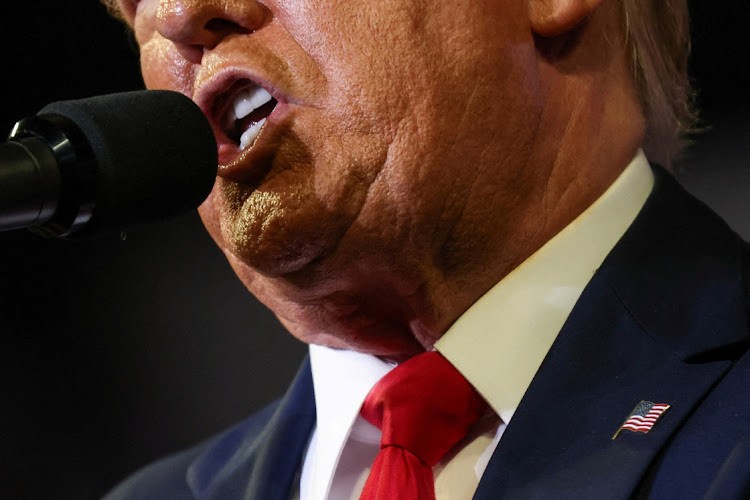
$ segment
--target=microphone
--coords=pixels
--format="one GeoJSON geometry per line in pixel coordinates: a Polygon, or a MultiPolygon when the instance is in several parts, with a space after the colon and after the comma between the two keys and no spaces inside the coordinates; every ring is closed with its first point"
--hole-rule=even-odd
{"type": "Polygon", "coordinates": [[[217,170],[218,154],[212,129],[203,113],[188,97],[172,91],[136,91],[54,103],[43,108],[37,115],[21,120],[13,127],[7,142],[0,144],[0,231],[26,227],[43,236],[87,236],[120,230],[130,225],[183,213],[200,205],[212,189],[217,170]]]}

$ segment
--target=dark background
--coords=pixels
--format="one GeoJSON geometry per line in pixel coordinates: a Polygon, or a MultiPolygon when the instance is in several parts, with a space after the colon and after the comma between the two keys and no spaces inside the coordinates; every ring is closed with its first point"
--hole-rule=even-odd
{"type": "MultiPolygon", "coordinates": [[[[203,230],[196,214],[189,215],[90,242],[43,240],[24,232],[0,233],[0,401],[0,498],[96,499],[135,468],[166,453],[184,448],[239,420],[283,392],[306,349],[282,330],[273,316],[246,292],[203,230]]],[[[108,18],[105,9],[95,1],[51,1],[5,2],[0,19],[2,94],[0,132],[7,133],[14,122],[52,101],[141,88],[135,45],[119,23],[108,18]]],[[[746,238],[750,237],[750,102],[745,93],[750,84],[744,28],[750,17],[746,0],[717,3],[692,1],[695,38],[692,66],[706,132],[696,138],[679,175],[685,185],[721,213],[746,238]]]]}

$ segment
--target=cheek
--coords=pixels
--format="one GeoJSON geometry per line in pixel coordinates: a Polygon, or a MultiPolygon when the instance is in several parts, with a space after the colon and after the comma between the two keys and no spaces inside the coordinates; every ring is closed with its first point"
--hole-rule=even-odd
{"type": "Polygon", "coordinates": [[[146,87],[150,89],[163,89],[176,91],[191,96],[193,91],[193,83],[197,67],[185,60],[172,43],[157,34],[153,34],[149,40],[141,44],[141,69],[146,87]]]}

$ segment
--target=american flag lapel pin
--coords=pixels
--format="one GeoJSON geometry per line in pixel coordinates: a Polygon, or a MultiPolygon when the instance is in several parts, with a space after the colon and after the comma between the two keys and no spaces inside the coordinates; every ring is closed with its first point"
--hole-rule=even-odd
{"type": "Polygon", "coordinates": [[[637,405],[617,431],[612,438],[612,440],[616,439],[623,430],[629,430],[635,432],[648,433],[661,416],[671,407],[667,404],[658,404],[648,401],[642,400],[637,405]]]}

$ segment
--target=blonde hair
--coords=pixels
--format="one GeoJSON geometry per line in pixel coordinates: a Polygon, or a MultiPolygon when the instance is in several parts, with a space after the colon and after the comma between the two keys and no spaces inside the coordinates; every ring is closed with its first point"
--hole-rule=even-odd
{"type": "Polygon", "coordinates": [[[124,21],[123,15],[121,10],[118,4],[117,0],[100,0],[100,3],[105,7],[109,14],[111,16],[119,20],[124,21]]]}
{"type": "Polygon", "coordinates": [[[651,161],[669,168],[686,144],[685,135],[691,131],[696,121],[696,116],[693,110],[693,93],[687,71],[691,44],[689,14],[686,0],[622,0],[623,15],[627,37],[627,46],[632,61],[634,81],[646,121],[646,135],[644,143],[644,150],[651,161]]]}

